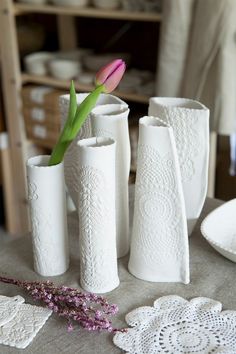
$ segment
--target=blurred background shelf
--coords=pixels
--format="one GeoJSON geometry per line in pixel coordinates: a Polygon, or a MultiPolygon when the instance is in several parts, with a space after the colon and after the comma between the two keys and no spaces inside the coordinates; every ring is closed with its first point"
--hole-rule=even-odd
{"type": "Polygon", "coordinates": [[[14,12],[16,16],[32,13],[52,14],[59,15],[67,15],[83,17],[89,17],[105,19],[122,20],[136,21],[153,22],[160,22],[162,17],[160,13],[136,12],[127,11],[123,10],[103,10],[91,7],[87,7],[63,6],[50,5],[26,4],[14,3],[14,12]]]}
{"type": "MultiPolygon", "coordinates": [[[[162,19],[161,13],[156,11],[129,11],[120,9],[108,10],[92,7],[61,6],[45,4],[37,4],[19,3],[12,0],[0,0],[0,41],[2,57],[2,80],[4,95],[3,100],[5,111],[6,127],[10,143],[9,151],[10,173],[15,178],[11,182],[12,199],[10,208],[13,218],[12,226],[10,231],[17,234],[24,233],[29,230],[25,164],[27,158],[33,153],[39,153],[42,148],[49,154],[60,131],[60,118],[58,112],[51,113],[51,106],[45,110],[45,122],[35,121],[32,117],[33,103],[27,106],[22,99],[23,89],[46,86],[63,93],[68,91],[71,81],[57,79],[52,76],[37,76],[24,72],[24,57],[28,54],[42,51],[46,51],[54,53],[62,51],[72,51],[78,48],[90,49],[93,55],[104,55],[111,54],[128,53],[129,57],[128,70],[133,69],[150,72],[154,90],[156,79],[156,67],[157,63],[159,31],[162,19]],[[52,113],[58,119],[56,124],[47,123],[52,113]]],[[[129,103],[131,112],[129,124],[132,125],[132,138],[133,146],[137,145],[138,118],[147,113],[147,106],[152,89],[144,88],[146,81],[142,82],[138,90],[137,84],[131,89],[127,87],[127,83],[112,93],[129,103]]],[[[93,86],[89,84],[82,84],[74,80],[77,92],[87,92],[92,90],[93,86]]],[[[136,167],[134,158],[132,162],[131,175],[134,180],[136,167]]],[[[133,148],[134,153],[137,148],[133,148]]]]}
{"type": "MultiPolygon", "coordinates": [[[[34,84],[45,85],[57,88],[64,89],[68,91],[70,86],[70,81],[66,81],[53,78],[49,76],[41,76],[31,75],[26,73],[22,73],[22,84],[32,83],[34,84]]],[[[148,104],[149,98],[148,96],[138,94],[134,93],[123,93],[119,91],[115,90],[113,94],[123,99],[130,101],[141,103],[148,104]]],[[[90,85],[81,84],[75,81],[75,87],[77,91],[82,92],[90,92],[93,88],[94,90],[94,86],[90,85]]]]}

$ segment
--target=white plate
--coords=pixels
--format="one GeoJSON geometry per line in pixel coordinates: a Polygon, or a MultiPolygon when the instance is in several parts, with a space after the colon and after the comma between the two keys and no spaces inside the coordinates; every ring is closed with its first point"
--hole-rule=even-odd
{"type": "Polygon", "coordinates": [[[48,64],[49,70],[52,76],[58,79],[65,80],[69,80],[76,77],[79,73],[81,70],[81,64],[77,61],[69,60],[65,59],[61,59],[57,58],[59,59],[54,59],[50,60],[48,64]]]}
{"type": "Polygon", "coordinates": [[[225,257],[229,259],[234,262],[236,262],[236,198],[219,207],[210,213],[203,221],[201,225],[201,232],[204,237],[210,244],[213,248],[225,257]]]}

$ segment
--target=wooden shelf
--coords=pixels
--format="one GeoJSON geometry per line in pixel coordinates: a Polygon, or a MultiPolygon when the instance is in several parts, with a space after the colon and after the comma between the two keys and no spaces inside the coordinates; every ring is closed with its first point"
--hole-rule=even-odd
{"type": "MultiPolygon", "coordinates": [[[[41,76],[31,75],[24,73],[21,76],[22,80],[22,84],[26,84],[29,83],[34,84],[51,86],[53,87],[67,90],[69,93],[70,81],[66,81],[57,79],[47,76],[41,76]]],[[[111,94],[113,94],[123,99],[134,102],[148,104],[149,98],[148,96],[138,94],[134,93],[123,93],[116,90],[111,94]]],[[[82,92],[90,92],[94,87],[90,85],[88,85],[80,84],[75,81],[75,87],[77,91],[82,92]]]]}
{"type": "Polygon", "coordinates": [[[14,12],[16,16],[32,13],[39,13],[61,15],[68,15],[82,17],[87,17],[108,19],[125,20],[133,21],[156,22],[160,22],[162,18],[161,14],[159,13],[135,12],[119,10],[104,10],[91,7],[87,7],[59,6],[54,5],[34,4],[36,5],[15,3],[14,6],[14,12]]]}

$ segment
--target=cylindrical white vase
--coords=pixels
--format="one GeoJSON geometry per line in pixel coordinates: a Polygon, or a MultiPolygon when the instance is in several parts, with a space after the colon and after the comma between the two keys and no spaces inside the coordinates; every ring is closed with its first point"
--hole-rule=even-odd
{"type": "Polygon", "coordinates": [[[79,230],[80,232],[80,283],[83,289],[91,292],[100,293],[105,293],[111,291],[119,285],[117,266],[116,237],[115,204],[115,162],[116,144],[113,139],[102,137],[92,138],[81,140],[77,143],[78,155],[78,174],[77,178],[79,190],[78,199],[79,230]]]}
{"type": "Polygon", "coordinates": [[[189,283],[189,256],[187,226],[185,208],[178,157],[172,128],[167,125],[159,119],[152,117],[142,117],[139,122],[139,132],[138,155],[137,171],[135,187],[135,200],[133,225],[130,256],[128,268],[131,273],[138,278],[149,281],[158,282],[178,282],[189,283]]]}
{"type": "MultiPolygon", "coordinates": [[[[78,186],[76,182],[78,173],[78,163],[77,165],[78,158],[77,154],[78,150],[76,145],[79,140],[91,137],[92,136],[91,125],[91,118],[89,114],[86,120],[80,130],[77,136],[71,144],[67,150],[64,157],[64,166],[66,184],[70,195],[77,209],[78,191],[78,186]]],[[[61,116],[61,128],[63,128],[68,116],[69,105],[70,95],[64,95],[60,97],[59,101],[61,116]]],[[[106,94],[101,94],[98,99],[96,105],[105,104],[121,104],[127,107],[126,103],[120,99],[112,95],[106,94]]],[[[77,103],[79,106],[88,95],[88,93],[82,93],[76,95],[77,99],[77,103]]]]}
{"type": "Polygon", "coordinates": [[[130,163],[131,157],[129,133],[128,120],[129,109],[123,105],[113,104],[108,104],[104,105],[100,105],[94,108],[91,113],[91,120],[92,132],[94,136],[112,137],[116,142],[116,224],[117,254],[118,258],[125,256],[128,252],[130,243],[129,236],[129,205],[128,182],[130,170],[130,163]]]}
{"type": "Polygon", "coordinates": [[[185,201],[188,224],[188,233],[191,234],[193,229],[200,214],[204,203],[207,191],[208,175],[209,143],[209,109],[199,102],[194,100],[182,98],[158,97],[152,97],[149,102],[149,115],[159,117],[173,128],[179,160],[185,201]]]}
{"type": "Polygon", "coordinates": [[[34,259],[34,267],[36,272],[44,276],[54,276],[62,274],[68,269],[69,263],[68,235],[67,228],[66,201],[65,189],[64,168],[63,163],[52,166],[48,166],[50,156],[38,156],[30,158],[27,162],[28,197],[29,201],[32,228],[32,235],[34,259]]]}

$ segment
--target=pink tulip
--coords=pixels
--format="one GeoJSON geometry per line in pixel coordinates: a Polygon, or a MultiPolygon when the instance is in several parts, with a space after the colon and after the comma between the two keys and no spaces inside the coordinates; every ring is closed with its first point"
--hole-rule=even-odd
{"type": "Polygon", "coordinates": [[[104,85],[104,91],[105,93],[109,93],[113,91],[118,85],[125,71],[126,67],[126,66],[125,62],[121,59],[116,59],[99,70],[99,71],[96,75],[95,82],[96,86],[104,85]]]}

